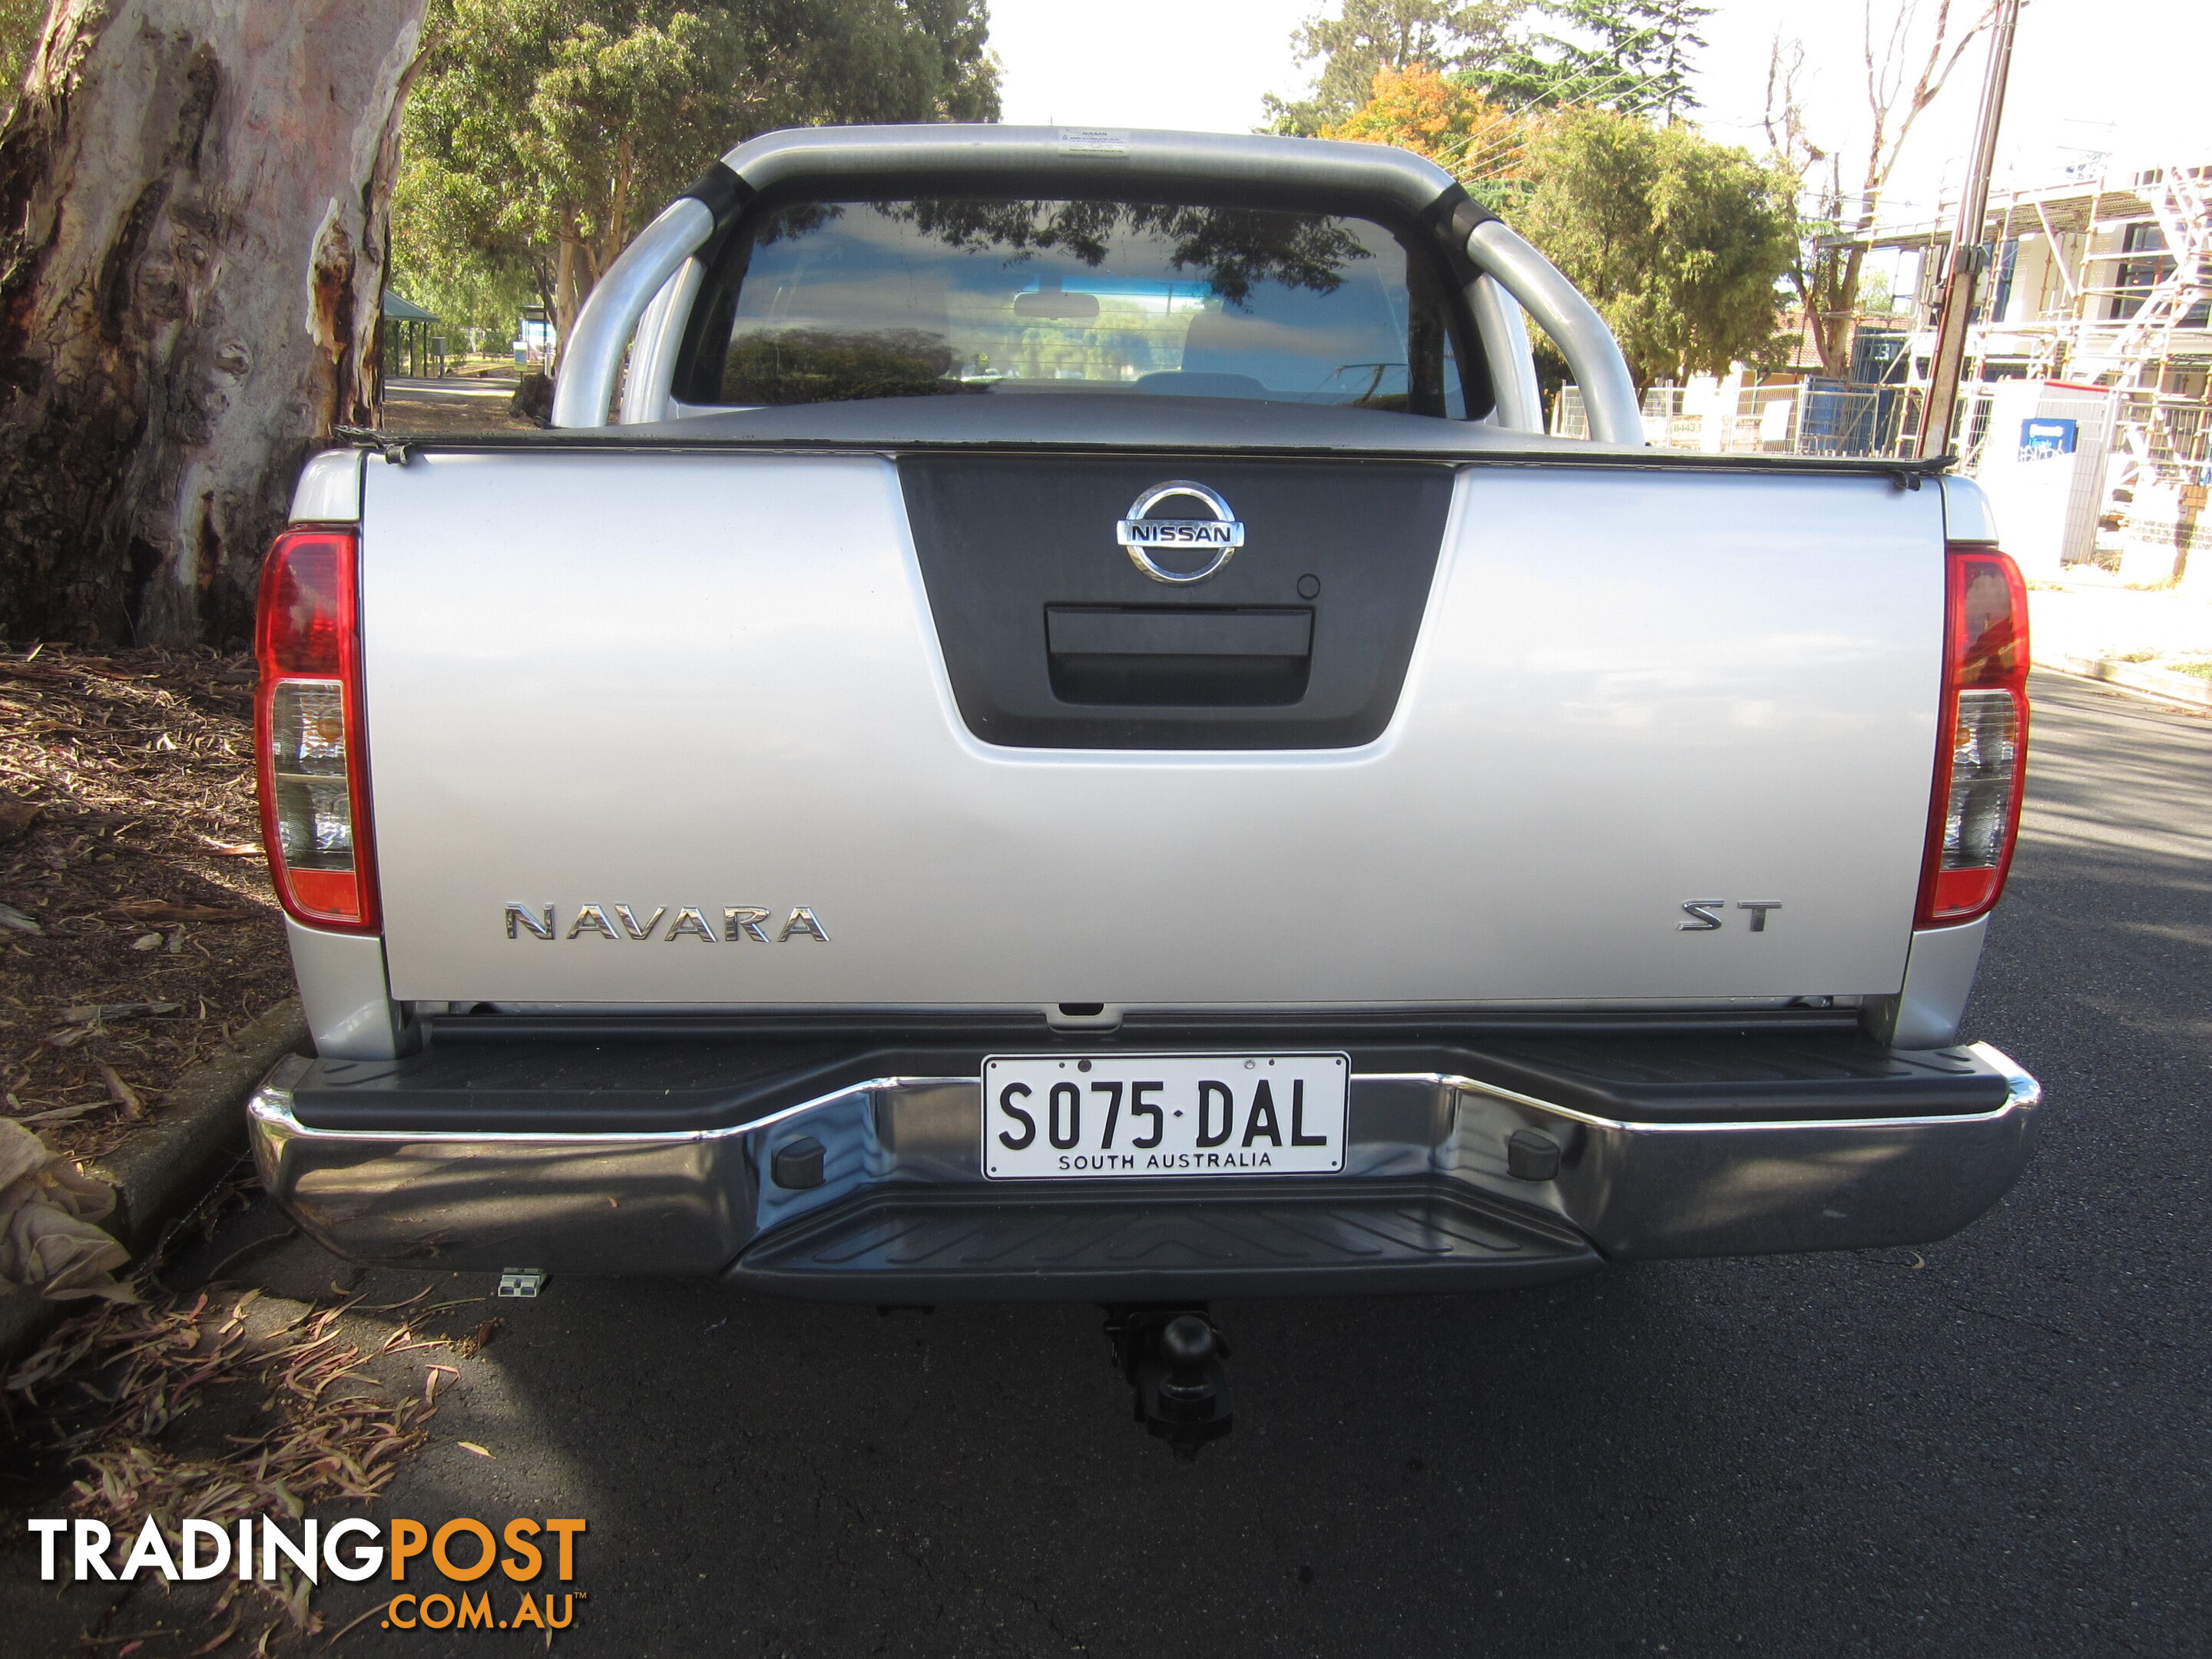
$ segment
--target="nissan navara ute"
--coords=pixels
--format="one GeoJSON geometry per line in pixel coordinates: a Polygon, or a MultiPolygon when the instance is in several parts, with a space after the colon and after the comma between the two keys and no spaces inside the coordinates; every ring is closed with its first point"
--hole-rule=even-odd
{"type": "Polygon", "coordinates": [[[2038,1085],[1959,1027],[2016,834],[2027,738],[2025,596],[1978,490],[1937,462],[1649,449],[1624,359],[1596,311],[1530,246],[1430,161],[1387,147],[1260,137],[935,125],[784,131],[740,145],[647,228],[596,287],[562,350],[550,430],[369,441],[314,456],[264,570],[258,740],[267,844],[315,1053],[277,1066],[249,1107],[265,1185],[307,1233],[351,1258],[503,1272],[515,1291],[555,1272],[706,1275],[774,1293],[892,1306],[1021,1297],[1103,1303],[1140,1418],[1186,1453],[1227,1425],[1213,1299],[1529,1286],[1625,1261],[1917,1244],[1966,1226],[2007,1192],[2030,1152],[2038,1085]],[[1547,435],[1529,319],[1572,381],[1589,437],[1547,435]]]}

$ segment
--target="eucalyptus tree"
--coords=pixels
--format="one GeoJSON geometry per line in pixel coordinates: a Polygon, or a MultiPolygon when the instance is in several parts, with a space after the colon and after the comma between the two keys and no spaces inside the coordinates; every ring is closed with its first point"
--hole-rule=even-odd
{"type": "Polygon", "coordinates": [[[1509,50],[1508,29],[1528,0],[1345,0],[1338,15],[1316,14],[1291,33],[1295,59],[1320,64],[1312,97],[1301,100],[1267,98],[1273,131],[1314,137],[1325,126],[1341,123],[1368,102],[1377,74],[1406,70],[1419,64],[1440,73],[1480,73],[1503,60],[1509,50]]]}
{"type": "Polygon", "coordinates": [[[407,111],[400,214],[408,265],[455,275],[458,262],[536,286],[563,335],[594,283],[646,220],[734,141],[779,127],[837,123],[995,118],[1000,105],[982,0],[431,0],[423,67],[407,111]]]}
{"type": "Polygon", "coordinates": [[[1802,190],[1801,255],[1789,275],[1803,311],[1807,332],[1828,374],[1848,374],[1870,234],[1881,211],[1891,177],[1919,118],[1941,94],[1971,44],[1990,26],[1992,12],[1976,0],[1888,0],[1878,12],[1875,0],[1862,0],[1860,69],[1869,119],[1856,144],[1838,143],[1810,131],[1798,86],[1806,69],[1802,43],[1778,37],[1773,44],[1767,86],[1766,133],[1780,164],[1790,168],[1802,190]]]}
{"type": "Polygon", "coordinates": [[[1777,334],[1778,286],[1795,262],[1797,243],[1793,178],[1787,169],[1763,164],[1742,149],[1714,143],[1686,122],[1661,125],[1624,112],[1583,107],[1537,114],[1522,164],[1527,185],[1512,221],[1600,309],[1617,337],[1638,386],[1697,373],[1723,374],[1735,363],[1765,364],[1784,352],[1777,334]]]}
{"type": "Polygon", "coordinates": [[[1563,33],[1530,32],[1480,78],[1490,96],[1513,107],[1578,106],[1601,107],[1672,121],[1698,106],[1689,84],[1694,53],[1707,44],[1695,31],[1714,10],[1684,0],[1542,0],[1531,10],[1567,30],[1563,33]]]}
{"type": "MultiPolygon", "coordinates": [[[[1778,285],[1794,263],[1797,238],[1792,172],[1705,138],[1694,128],[1589,106],[1510,112],[1482,98],[1466,81],[1420,67],[1377,74],[1369,101],[1321,136],[1399,145],[1434,159],[1528,238],[1599,307],[1620,340],[1638,385],[1698,372],[1723,373],[1735,362],[1762,362],[1777,354],[1778,285]]],[[[1547,355],[1542,362],[1554,378],[1561,367],[1547,355]]]]}
{"type": "Polygon", "coordinates": [[[0,141],[0,636],[174,643],[240,637],[249,626],[259,562],[304,454],[337,423],[372,417],[371,350],[379,311],[398,108],[415,58],[424,0],[56,0],[0,141]]]}

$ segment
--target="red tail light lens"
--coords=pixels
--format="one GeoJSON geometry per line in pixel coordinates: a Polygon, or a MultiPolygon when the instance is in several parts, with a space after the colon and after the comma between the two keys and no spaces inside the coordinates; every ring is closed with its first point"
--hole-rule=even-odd
{"type": "Polygon", "coordinates": [[[1917,926],[1963,924],[1987,914],[2000,896],[2014,850],[2025,781],[2028,727],[2028,618],[2024,583],[2012,559],[1992,548],[1954,545],[1948,550],[1946,658],[1930,825],[1917,913],[1917,926]]]}
{"type": "Polygon", "coordinates": [[[349,528],[295,528],[278,536],[263,568],[257,633],[259,683],[257,712],[257,750],[264,834],[275,889],[287,912],[307,926],[368,933],[378,926],[373,855],[369,842],[356,602],[356,534],[349,528]]]}

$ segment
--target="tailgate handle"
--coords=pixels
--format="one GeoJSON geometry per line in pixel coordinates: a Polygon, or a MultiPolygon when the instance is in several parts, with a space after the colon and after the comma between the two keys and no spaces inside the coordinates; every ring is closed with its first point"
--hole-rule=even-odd
{"type": "Polygon", "coordinates": [[[1046,641],[1052,690],[1059,700],[1070,704],[1202,708],[1286,706],[1304,698],[1310,676],[1313,613],[1304,608],[1233,609],[1070,606],[1046,607],[1046,641]]]}
{"type": "Polygon", "coordinates": [[[1054,654],[1304,658],[1310,653],[1312,612],[1298,608],[1231,610],[1051,606],[1047,609],[1048,649],[1054,654]]]}

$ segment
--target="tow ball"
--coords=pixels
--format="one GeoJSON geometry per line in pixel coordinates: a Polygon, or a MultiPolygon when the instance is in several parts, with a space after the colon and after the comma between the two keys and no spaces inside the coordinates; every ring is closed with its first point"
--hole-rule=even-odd
{"type": "Polygon", "coordinates": [[[1103,1330],[1113,1343],[1115,1364],[1133,1391],[1133,1416],[1151,1435],[1166,1441],[1179,1461],[1194,1461],[1201,1446],[1230,1432],[1233,1419],[1222,1363],[1228,1356],[1228,1346],[1203,1304],[1109,1304],[1103,1330]]]}

